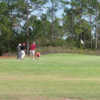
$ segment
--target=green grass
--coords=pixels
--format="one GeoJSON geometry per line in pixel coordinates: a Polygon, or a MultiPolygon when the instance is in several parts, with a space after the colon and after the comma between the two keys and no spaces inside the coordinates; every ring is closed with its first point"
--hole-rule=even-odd
{"type": "Polygon", "coordinates": [[[5,58],[0,59],[0,100],[50,100],[61,100],[60,98],[64,98],[66,99],[61,99],[64,100],[66,100],[67,97],[70,100],[99,100],[100,98],[100,57],[98,56],[83,55],[75,54],[50,54],[48,55],[42,55],[38,63],[38,61],[32,61],[32,59],[30,58],[26,58],[22,61],[20,61],[15,58],[5,58]]]}

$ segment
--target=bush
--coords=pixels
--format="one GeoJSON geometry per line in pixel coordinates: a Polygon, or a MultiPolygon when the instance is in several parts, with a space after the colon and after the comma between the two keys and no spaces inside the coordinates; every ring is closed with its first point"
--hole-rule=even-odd
{"type": "Polygon", "coordinates": [[[3,54],[6,50],[5,46],[1,45],[0,46],[0,56],[4,55],[3,54]]]}
{"type": "Polygon", "coordinates": [[[61,47],[66,45],[66,41],[64,40],[58,39],[53,42],[51,42],[51,46],[58,47],[56,46],[61,46],[61,47]]]}

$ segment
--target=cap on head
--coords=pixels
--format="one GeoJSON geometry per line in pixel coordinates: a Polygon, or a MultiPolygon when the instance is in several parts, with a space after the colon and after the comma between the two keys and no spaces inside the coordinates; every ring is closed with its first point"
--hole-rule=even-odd
{"type": "Polygon", "coordinates": [[[23,43],[24,46],[27,44],[23,43]]]}
{"type": "Polygon", "coordinates": [[[35,41],[33,41],[33,44],[35,44],[35,41]]]}
{"type": "Polygon", "coordinates": [[[18,45],[19,46],[21,46],[20,42],[18,45]]]}

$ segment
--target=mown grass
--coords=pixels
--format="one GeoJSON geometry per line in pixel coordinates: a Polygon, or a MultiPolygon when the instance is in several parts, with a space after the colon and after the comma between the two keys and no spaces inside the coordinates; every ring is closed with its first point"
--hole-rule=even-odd
{"type": "Polygon", "coordinates": [[[98,56],[83,55],[75,54],[51,54],[47,55],[42,55],[38,63],[37,59],[36,61],[33,61],[30,57],[26,57],[24,60],[20,61],[15,58],[4,58],[0,59],[0,100],[50,100],[61,100],[61,99],[58,98],[64,98],[63,100],[67,100],[65,99],[68,98],[71,100],[99,100],[100,98],[100,57],[98,56]]]}

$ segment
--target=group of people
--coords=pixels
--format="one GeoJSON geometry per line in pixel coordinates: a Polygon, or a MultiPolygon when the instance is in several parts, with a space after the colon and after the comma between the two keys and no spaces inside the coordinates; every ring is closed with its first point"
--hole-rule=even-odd
{"type": "MultiPolygon", "coordinates": [[[[24,59],[25,55],[26,45],[25,43],[19,43],[17,47],[17,59],[21,60],[24,59]]],[[[31,45],[30,43],[29,51],[30,49],[30,56],[31,54],[33,61],[37,56],[39,58],[40,57],[40,53],[35,51],[36,49],[36,43],[34,41],[31,45]]]]}

